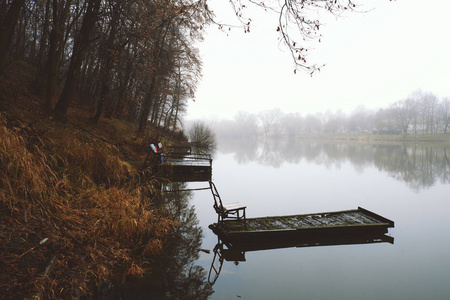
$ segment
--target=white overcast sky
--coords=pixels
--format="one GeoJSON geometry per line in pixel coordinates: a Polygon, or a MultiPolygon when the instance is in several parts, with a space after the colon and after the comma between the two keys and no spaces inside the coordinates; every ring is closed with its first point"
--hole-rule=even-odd
{"type": "MultiPolygon", "coordinates": [[[[199,48],[203,63],[203,77],[198,87],[195,103],[190,100],[186,119],[232,119],[240,110],[254,113],[279,107],[284,113],[297,112],[303,115],[340,110],[349,114],[361,105],[373,110],[386,107],[396,101],[404,99],[417,89],[432,92],[439,97],[450,97],[450,1],[446,0],[396,0],[366,0],[360,10],[371,10],[365,13],[348,13],[339,18],[327,17],[320,31],[323,37],[320,42],[313,42],[308,61],[327,65],[312,76],[300,70],[295,75],[291,56],[278,42],[276,16],[253,9],[247,14],[254,19],[250,33],[244,34],[242,29],[232,29],[228,35],[211,26],[199,48]]],[[[233,14],[227,0],[210,0],[210,6],[222,20],[233,14]]]]}

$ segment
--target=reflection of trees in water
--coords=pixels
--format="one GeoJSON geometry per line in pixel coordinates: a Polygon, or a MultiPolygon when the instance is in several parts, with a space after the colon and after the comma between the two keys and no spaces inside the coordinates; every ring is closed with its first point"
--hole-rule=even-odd
{"type": "Polygon", "coordinates": [[[284,159],[281,154],[282,149],[280,144],[280,140],[276,139],[265,139],[263,142],[263,146],[259,149],[262,149],[257,158],[257,162],[258,162],[263,165],[267,165],[272,166],[276,168],[278,168],[283,164],[284,160],[284,159]]]}
{"type": "Polygon", "coordinates": [[[206,271],[201,267],[193,263],[199,256],[198,252],[201,246],[202,231],[197,218],[194,207],[189,205],[189,200],[192,196],[192,192],[186,190],[186,183],[173,183],[163,197],[154,200],[156,205],[162,205],[167,208],[168,212],[175,217],[178,224],[171,234],[166,243],[169,246],[163,250],[164,254],[160,255],[153,260],[150,264],[152,268],[140,279],[131,281],[126,283],[125,287],[121,292],[120,299],[207,299],[213,292],[211,287],[207,282],[206,271]]]}
{"type": "Polygon", "coordinates": [[[193,154],[209,154],[214,155],[215,151],[216,152],[217,147],[214,143],[213,145],[192,145],[192,147],[191,149],[193,154]]]}
{"type": "Polygon", "coordinates": [[[219,147],[223,153],[234,153],[234,157],[236,161],[240,164],[244,164],[248,162],[254,161],[257,159],[258,145],[259,144],[257,139],[249,138],[245,139],[245,138],[229,139],[219,140],[219,147]]]}
{"type": "Polygon", "coordinates": [[[442,183],[450,183],[449,173],[450,171],[450,162],[448,156],[446,147],[436,147],[428,145],[399,145],[401,146],[391,147],[390,151],[383,149],[379,149],[375,156],[374,164],[381,170],[385,171],[395,178],[405,182],[412,188],[417,190],[434,185],[438,180],[442,183]]]}
{"type": "Polygon", "coordinates": [[[223,141],[219,150],[235,154],[236,161],[241,164],[253,161],[261,164],[278,168],[284,163],[297,164],[303,161],[329,167],[339,168],[345,162],[350,162],[360,173],[367,167],[374,165],[380,170],[386,172],[391,176],[406,183],[413,189],[419,189],[431,186],[437,182],[450,183],[450,160],[448,152],[448,147],[444,145],[412,144],[372,144],[361,142],[341,141],[343,142],[316,140],[295,140],[271,139],[261,141],[254,139],[243,142],[223,141]]]}

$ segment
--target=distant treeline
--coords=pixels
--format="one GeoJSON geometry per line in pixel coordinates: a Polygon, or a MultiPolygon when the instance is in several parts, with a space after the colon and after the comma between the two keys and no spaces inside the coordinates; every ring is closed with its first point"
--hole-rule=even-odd
{"type": "Polygon", "coordinates": [[[438,183],[450,184],[450,149],[445,144],[435,145],[426,144],[378,143],[363,143],[348,141],[337,142],[328,140],[308,139],[225,139],[220,141],[220,151],[226,153],[233,153],[236,161],[241,164],[253,162],[272,167],[278,168],[285,164],[298,164],[302,161],[319,165],[339,168],[343,163],[350,162],[356,170],[363,171],[367,168],[374,166],[380,171],[387,173],[391,177],[406,183],[414,190],[418,190],[432,186],[438,183]]]}
{"type": "Polygon", "coordinates": [[[201,72],[201,65],[198,50],[194,45],[201,39],[204,28],[210,21],[210,11],[203,1],[166,1],[116,0],[112,1],[90,0],[6,0],[0,2],[0,73],[12,66],[17,67],[16,61],[25,60],[36,68],[33,92],[45,99],[47,111],[55,110],[57,116],[63,117],[75,100],[90,108],[93,120],[97,122],[101,114],[139,122],[139,131],[143,130],[148,121],[166,129],[175,129],[188,99],[193,98],[201,72]]]}
{"type": "Polygon", "coordinates": [[[314,115],[310,114],[305,116],[299,113],[284,113],[279,109],[264,111],[258,114],[253,114],[245,112],[239,112],[232,121],[228,120],[217,121],[212,124],[217,135],[224,137],[255,137],[259,136],[274,137],[295,137],[307,134],[324,133],[364,133],[387,134],[424,134],[447,133],[450,121],[450,98],[439,99],[434,93],[417,91],[404,100],[397,101],[386,108],[382,108],[376,111],[367,109],[361,105],[355,111],[348,115],[339,111],[335,112],[318,113],[314,115]]]}

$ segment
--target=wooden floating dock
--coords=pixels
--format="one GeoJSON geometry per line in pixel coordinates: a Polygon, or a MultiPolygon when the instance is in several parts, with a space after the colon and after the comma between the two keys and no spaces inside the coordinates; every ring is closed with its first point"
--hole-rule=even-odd
{"type": "Polygon", "coordinates": [[[246,261],[245,255],[247,252],[296,247],[307,247],[330,246],[381,243],[394,243],[394,237],[385,235],[389,227],[394,227],[394,222],[364,209],[359,207],[357,210],[277,217],[270,217],[247,219],[246,227],[234,220],[223,220],[223,226],[214,223],[209,227],[218,235],[219,240],[213,251],[214,255],[208,275],[208,282],[212,285],[216,282],[220,274],[224,261],[242,262],[246,261]]]}
{"type": "Polygon", "coordinates": [[[381,236],[388,232],[388,228],[394,227],[394,222],[358,206],[358,209],[352,210],[285,216],[278,216],[255,218],[247,218],[245,225],[241,222],[233,220],[225,220],[220,224],[216,223],[209,226],[222,240],[226,240],[232,244],[248,242],[261,242],[271,240],[296,240],[297,246],[301,244],[303,240],[310,244],[315,243],[314,240],[331,240],[328,238],[333,237],[338,239],[343,238],[363,236],[370,237],[381,236]]]}
{"type": "Polygon", "coordinates": [[[212,160],[211,155],[207,154],[175,153],[168,153],[163,155],[162,156],[162,162],[160,166],[163,173],[172,181],[181,182],[210,181],[212,173],[212,160]]]}

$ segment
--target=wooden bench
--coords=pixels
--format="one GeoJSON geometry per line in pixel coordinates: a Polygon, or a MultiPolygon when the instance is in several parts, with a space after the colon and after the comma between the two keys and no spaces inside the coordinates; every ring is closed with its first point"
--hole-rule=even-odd
{"type": "Polygon", "coordinates": [[[215,210],[218,215],[218,223],[223,224],[224,219],[233,219],[239,221],[243,221],[244,226],[246,226],[246,215],[245,211],[246,207],[245,205],[238,202],[229,203],[227,204],[223,204],[219,194],[215,185],[212,181],[209,181],[210,186],[213,196],[214,200],[214,204],[213,206],[215,210]]]}

